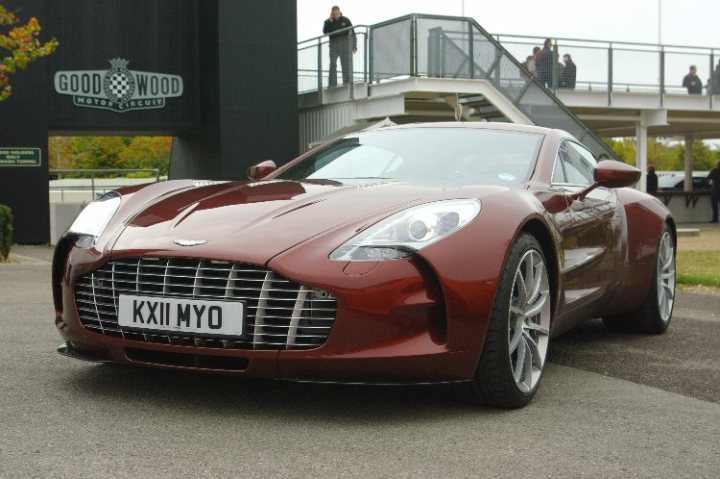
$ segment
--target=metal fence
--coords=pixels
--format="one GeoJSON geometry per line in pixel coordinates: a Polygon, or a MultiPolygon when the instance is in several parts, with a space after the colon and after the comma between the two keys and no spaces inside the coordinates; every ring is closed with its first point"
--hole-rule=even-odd
{"type": "MultiPolygon", "coordinates": [[[[719,99],[712,97],[720,94],[720,49],[708,47],[700,47],[572,39],[566,38],[552,38],[554,52],[559,61],[566,54],[570,54],[577,68],[576,90],[613,92],[667,94],[688,94],[687,88],[683,86],[683,80],[691,65],[695,65],[703,87],[702,94],[706,95],[709,108],[719,99]]],[[[544,38],[516,35],[494,34],[495,38],[516,57],[523,60],[532,53],[534,46],[542,47],[544,38]]]]}
{"type": "MultiPolygon", "coordinates": [[[[471,19],[425,15],[411,15],[370,26],[360,25],[340,32],[332,41],[345,37],[345,44],[349,45],[353,30],[357,38],[357,52],[353,53],[350,48],[342,54],[353,59],[347,66],[352,70],[343,79],[339,72],[337,85],[353,84],[378,82],[415,76],[451,76],[459,78],[482,78],[481,68],[474,67],[493,64],[495,53],[492,48],[486,48],[475,24],[471,19]],[[468,54],[474,58],[476,62],[466,62],[468,54]],[[455,47],[442,39],[451,39],[455,47]]],[[[716,48],[558,38],[552,38],[556,69],[562,68],[560,61],[564,54],[570,54],[577,68],[575,89],[584,91],[621,92],[665,94],[688,94],[682,82],[691,65],[695,65],[710,107],[720,92],[720,49],[716,48]]],[[[331,39],[327,36],[321,36],[298,43],[298,93],[305,93],[328,88],[331,68],[331,39]]],[[[492,38],[497,41],[519,62],[523,62],[531,53],[534,46],[542,47],[545,38],[530,36],[502,34],[492,34],[492,38]]],[[[505,82],[508,86],[517,75],[512,74],[513,66],[505,60],[505,82]]],[[[334,59],[338,69],[341,70],[341,60],[334,59]]],[[[557,81],[552,88],[557,91],[557,81]]]]}
{"type": "MultiPolygon", "coordinates": [[[[339,37],[323,36],[301,42],[298,47],[299,93],[320,92],[329,86],[335,86],[330,75],[338,53],[332,53],[333,43],[343,37],[346,50],[351,53],[351,38],[353,30],[357,36],[357,61],[350,62],[343,81],[347,80],[350,99],[354,97],[354,88],[357,83],[372,84],[414,77],[483,79],[488,81],[503,95],[536,124],[568,131],[586,144],[598,157],[615,157],[614,153],[548,90],[521,65],[519,61],[492,36],[470,18],[427,15],[409,15],[371,26],[356,26],[341,32],[339,37]]],[[[338,81],[337,86],[345,85],[338,81]]]]}
{"type": "Polygon", "coordinates": [[[356,26],[338,31],[331,36],[326,35],[303,41],[298,43],[298,93],[316,92],[332,86],[351,86],[358,83],[366,83],[368,79],[368,54],[369,32],[367,26],[356,26]]]}
{"type": "Polygon", "coordinates": [[[59,202],[65,202],[66,193],[80,193],[89,194],[89,201],[100,195],[118,188],[150,181],[161,182],[160,169],[49,169],[50,179],[63,180],[69,180],[61,184],[50,184],[49,189],[50,193],[59,194],[59,202]],[[137,177],[128,182],[127,174],[151,174],[148,178],[137,177]]]}

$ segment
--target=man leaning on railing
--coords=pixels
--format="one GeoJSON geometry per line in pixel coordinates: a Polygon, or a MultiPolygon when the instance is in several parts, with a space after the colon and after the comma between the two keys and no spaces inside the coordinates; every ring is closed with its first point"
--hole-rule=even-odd
{"type": "Polygon", "coordinates": [[[357,41],[354,29],[337,33],[333,33],[352,26],[351,22],[347,17],[343,16],[338,6],[333,6],[329,18],[324,21],[323,33],[329,35],[330,56],[329,77],[329,86],[333,87],[337,85],[337,60],[339,57],[342,69],[343,82],[344,86],[350,83],[350,73],[352,61],[352,57],[349,52],[348,38],[352,36],[352,51],[354,54],[357,50],[357,41]]]}

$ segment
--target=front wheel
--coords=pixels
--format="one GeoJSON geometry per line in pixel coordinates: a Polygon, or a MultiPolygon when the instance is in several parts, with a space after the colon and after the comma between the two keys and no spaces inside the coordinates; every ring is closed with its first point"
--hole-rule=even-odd
{"type": "Polygon", "coordinates": [[[648,294],[640,308],[633,312],[615,316],[603,318],[604,323],[608,329],[621,332],[636,332],[650,334],[661,334],[665,332],[671,322],[675,295],[676,272],[675,261],[675,243],[670,227],[665,223],[659,238],[653,274],[648,294]]]}
{"type": "Polygon", "coordinates": [[[510,409],[523,407],[531,400],[538,388],[546,360],[551,320],[551,295],[545,259],[541,245],[532,235],[522,233],[512,247],[506,265],[501,274],[489,322],[485,343],[476,372],[471,382],[463,386],[462,395],[473,403],[510,409]]]}

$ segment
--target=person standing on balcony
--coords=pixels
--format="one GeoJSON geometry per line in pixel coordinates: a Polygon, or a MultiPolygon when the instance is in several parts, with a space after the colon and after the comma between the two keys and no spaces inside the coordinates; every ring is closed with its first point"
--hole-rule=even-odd
{"type": "Polygon", "coordinates": [[[712,216],[711,223],[718,223],[718,206],[720,203],[720,161],[718,161],[716,167],[711,170],[708,175],[708,179],[712,181],[711,192],[711,198],[712,216]]]}
{"type": "Polygon", "coordinates": [[[552,39],[546,38],[543,49],[538,53],[536,61],[537,75],[540,82],[545,86],[552,89],[554,84],[553,77],[553,66],[555,61],[552,45],[552,39]]]}
{"type": "Polygon", "coordinates": [[[720,95],[720,59],[717,65],[711,75],[709,83],[710,94],[716,95],[720,95]]]}
{"type": "Polygon", "coordinates": [[[695,65],[691,65],[689,69],[689,73],[684,77],[682,86],[687,88],[688,94],[702,94],[702,83],[697,73],[697,69],[695,65]]]}
{"type": "Polygon", "coordinates": [[[349,52],[349,38],[352,37],[352,53],[357,52],[357,41],[354,29],[346,30],[353,25],[347,17],[343,16],[338,6],[333,6],[329,18],[324,21],[323,33],[329,36],[330,57],[329,76],[329,86],[333,87],[337,85],[337,60],[340,59],[343,79],[343,84],[346,85],[350,83],[350,73],[352,62],[352,57],[349,52]],[[345,31],[337,32],[344,29],[345,31]]]}
{"type": "Polygon", "coordinates": [[[577,72],[576,65],[569,54],[565,54],[563,57],[564,66],[562,70],[562,73],[560,78],[559,87],[564,88],[575,89],[576,83],[576,76],[577,72]]]}
{"type": "Polygon", "coordinates": [[[537,76],[538,72],[536,64],[538,54],[541,50],[540,47],[535,46],[532,51],[532,55],[529,55],[523,65],[533,76],[537,76]]]}

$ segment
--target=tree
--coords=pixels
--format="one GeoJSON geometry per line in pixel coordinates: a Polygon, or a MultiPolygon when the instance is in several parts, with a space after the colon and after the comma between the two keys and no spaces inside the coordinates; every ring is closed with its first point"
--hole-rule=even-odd
{"type": "Polygon", "coordinates": [[[665,140],[652,137],[648,139],[648,164],[653,166],[659,171],[683,171],[682,146],[679,142],[666,142],[665,140]]]}
{"type": "Polygon", "coordinates": [[[42,29],[36,18],[31,17],[26,24],[22,24],[21,20],[0,4],[0,50],[6,50],[10,54],[0,58],[0,101],[6,100],[12,93],[12,88],[10,82],[10,75],[14,74],[19,70],[25,70],[29,64],[40,58],[52,54],[60,43],[54,38],[42,44],[38,37],[42,29]]]}
{"type": "MultiPolygon", "coordinates": [[[[684,143],[660,138],[650,137],[647,144],[648,165],[654,166],[658,171],[684,171],[684,143]]],[[[693,144],[693,169],[700,171],[711,169],[720,156],[720,152],[701,140],[695,140],[693,144]]],[[[607,138],[606,142],[623,161],[632,165],[636,165],[636,149],[635,138],[607,138]]]]}
{"type": "Polygon", "coordinates": [[[121,151],[126,148],[127,144],[125,137],[113,136],[107,136],[105,137],[73,137],[71,143],[69,150],[70,162],[70,168],[75,169],[114,169],[119,168],[119,159],[121,151]]]}
{"type": "Polygon", "coordinates": [[[137,169],[159,169],[162,175],[167,175],[168,171],[170,153],[172,142],[172,137],[134,137],[129,145],[120,153],[118,164],[120,168],[137,169]]]}
{"type": "MultiPolygon", "coordinates": [[[[111,136],[59,137],[49,137],[49,165],[51,169],[159,169],[162,175],[167,175],[169,166],[172,137],[139,137],[111,136]]],[[[154,175],[147,173],[131,173],[124,175],[130,177],[150,177],[154,175]]],[[[78,173],[64,174],[65,177],[89,177],[88,174],[78,173]]],[[[124,173],[111,173],[97,176],[122,176],[124,173]]]]}
{"type": "Polygon", "coordinates": [[[613,138],[608,138],[604,140],[618,156],[624,162],[631,165],[635,165],[636,157],[636,147],[634,139],[626,137],[617,139],[613,138]]]}
{"type": "MultiPolygon", "coordinates": [[[[718,151],[711,148],[704,142],[700,140],[695,140],[692,147],[693,153],[693,171],[710,171],[716,164],[718,151]]],[[[681,144],[678,149],[678,161],[680,165],[680,169],[683,169],[685,149],[684,144],[681,144]]]]}

